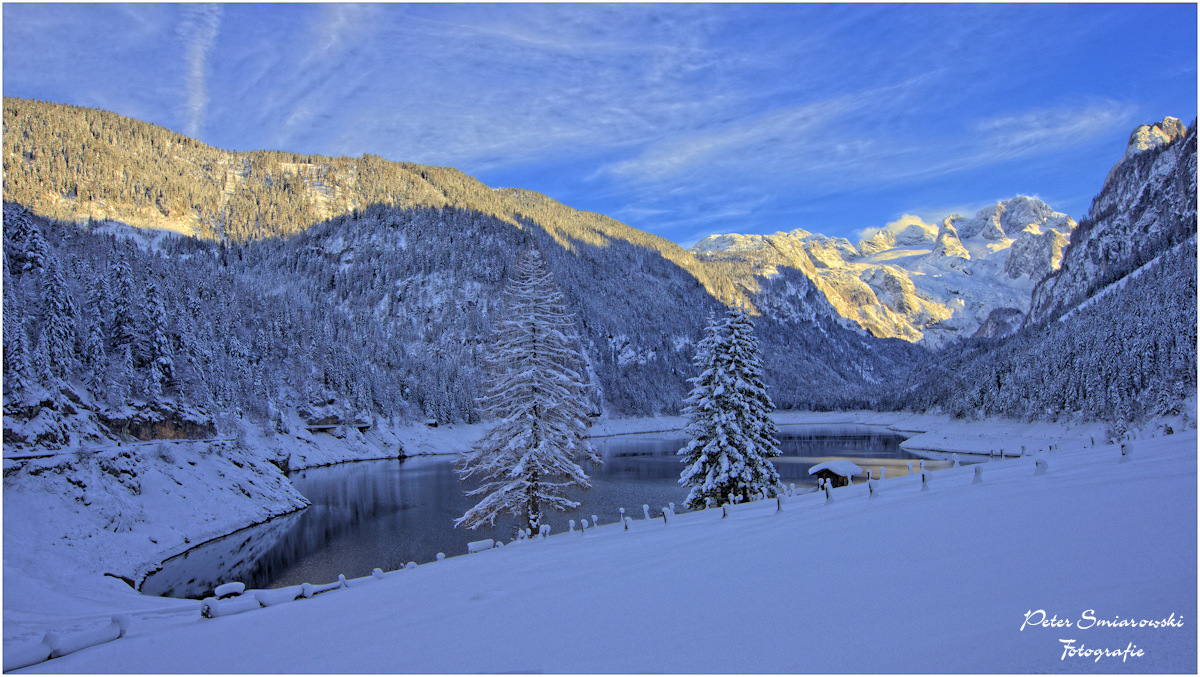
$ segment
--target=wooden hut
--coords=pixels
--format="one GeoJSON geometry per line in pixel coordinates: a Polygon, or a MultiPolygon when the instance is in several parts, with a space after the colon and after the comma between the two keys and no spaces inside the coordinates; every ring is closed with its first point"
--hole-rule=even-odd
{"type": "Polygon", "coordinates": [[[849,460],[831,460],[812,466],[809,470],[809,475],[822,479],[827,480],[832,488],[848,485],[853,476],[863,473],[862,468],[849,460]]]}

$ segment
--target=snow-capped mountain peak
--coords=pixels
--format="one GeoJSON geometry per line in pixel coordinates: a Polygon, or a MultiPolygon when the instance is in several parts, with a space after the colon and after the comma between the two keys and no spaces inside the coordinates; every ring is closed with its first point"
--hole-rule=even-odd
{"type": "Polygon", "coordinates": [[[812,280],[842,317],[877,336],[902,338],[936,347],[951,339],[972,336],[994,309],[1009,308],[1026,312],[1033,286],[1061,264],[1062,251],[1076,225],[1073,219],[1034,197],[1019,196],[987,206],[971,217],[954,214],[936,226],[909,214],[881,228],[865,231],[856,248],[843,238],[832,238],[799,229],[767,236],[727,234],[707,237],[691,249],[700,257],[736,259],[750,264],[761,275],[775,275],[781,267],[797,268],[812,280]]]}
{"type": "Polygon", "coordinates": [[[1128,158],[1151,149],[1158,149],[1186,136],[1186,126],[1177,118],[1167,116],[1160,122],[1140,126],[1132,132],[1124,158],[1128,158]]]}

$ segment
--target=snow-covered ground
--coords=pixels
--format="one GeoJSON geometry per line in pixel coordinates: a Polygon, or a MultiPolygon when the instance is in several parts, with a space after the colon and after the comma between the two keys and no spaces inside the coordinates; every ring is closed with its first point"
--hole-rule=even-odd
{"type": "MultiPolygon", "coordinates": [[[[143,597],[104,573],[163,552],[161,542],[189,533],[257,519],[229,483],[280,503],[293,500],[284,486],[247,486],[229,452],[176,449],[170,466],[206,470],[179,486],[157,464],[139,471],[143,516],[126,531],[98,536],[104,510],[76,508],[69,484],[39,486],[55,473],[6,480],[4,496],[4,631],[6,663],[54,629],[65,636],[106,625],[117,612],[131,615],[126,637],[27,668],[39,672],[870,672],[979,671],[1196,672],[1196,430],[1151,428],[1127,443],[1131,460],[1119,464],[1120,446],[1106,443],[1102,427],[984,421],[955,422],[939,417],[846,412],[777,415],[779,424],[863,423],[921,432],[907,444],[930,450],[1015,450],[1024,443],[1031,456],[985,464],[982,484],[973,484],[972,468],[938,471],[925,492],[915,476],[879,482],[879,496],[868,499],[866,484],[835,490],[833,504],[814,494],[784,500],[781,514],[773,502],[742,505],[723,520],[717,510],[677,515],[671,523],[635,521],[628,533],[613,525],[423,565],[360,586],[229,617],[201,619],[197,602],[143,597]],[[1159,620],[1173,615],[1184,627],[1088,628],[1088,618],[1159,620]],[[1124,658],[1063,656],[1064,639],[1078,648],[1124,650],[1131,642],[1143,655],[1124,658]],[[1041,609],[1058,627],[1034,626],[1041,609]],[[1047,461],[1046,474],[1037,474],[1035,460],[1047,461]]],[[[406,450],[453,451],[483,431],[472,426],[399,429],[393,434],[406,450]]],[[[683,419],[603,421],[592,429],[596,435],[679,429],[683,419]]],[[[116,477],[96,461],[99,477],[130,482],[113,459],[116,477]]],[[[104,508],[99,482],[88,500],[104,508]]]]}

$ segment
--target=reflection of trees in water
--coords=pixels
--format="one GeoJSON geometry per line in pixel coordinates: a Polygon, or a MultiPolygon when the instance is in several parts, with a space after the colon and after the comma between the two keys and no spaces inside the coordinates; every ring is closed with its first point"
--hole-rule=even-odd
{"type": "Polygon", "coordinates": [[[269,575],[262,568],[270,565],[273,553],[285,540],[302,515],[302,511],[286,514],[197,547],[165,562],[162,570],[147,577],[139,589],[145,594],[163,596],[200,598],[211,594],[213,588],[223,583],[236,580],[244,581],[248,587],[257,587],[253,582],[269,575]]]}
{"type": "Polygon", "coordinates": [[[210,594],[213,586],[237,580],[252,588],[279,587],[304,582],[332,582],[340,572],[351,578],[369,574],[374,567],[396,570],[409,561],[428,562],[440,551],[450,555],[465,553],[467,542],[485,538],[509,538],[515,526],[498,520],[496,529],[454,530],[451,521],[468,507],[463,489],[446,458],[351,463],[301,471],[290,476],[297,489],[312,502],[309,508],[267,522],[195,548],[164,563],[162,570],[147,578],[141,589],[147,594],[199,598],[210,594]]]}
{"type": "MultiPolygon", "coordinates": [[[[395,570],[409,561],[430,562],[439,551],[451,556],[465,553],[467,542],[489,538],[512,540],[517,522],[508,518],[498,519],[495,528],[454,529],[451,522],[471,505],[463,493],[475,485],[460,483],[451,467],[451,457],[353,463],[307,470],[291,475],[296,488],[313,503],[310,507],[199,547],[165,563],[163,570],[148,578],[141,589],[148,594],[202,598],[218,584],[238,580],[253,588],[278,587],[306,582],[332,582],[340,572],[351,578],[369,574],[373,567],[395,570]]],[[[654,517],[671,501],[681,510],[686,492],[677,485],[681,464],[676,453],[685,440],[662,437],[628,436],[598,440],[604,464],[585,468],[594,481],[590,491],[572,490],[569,497],[582,503],[575,511],[547,515],[555,533],[567,530],[567,521],[598,518],[601,524],[617,522],[621,506],[635,519],[641,519],[643,504],[648,504],[654,517]]],[[[780,438],[785,457],[832,456],[903,459],[916,458],[898,449],[902,437],[865,428],[782,427],[780,438]]],[[[784,483],[811,484],[807,462],[779,460],[776,466],[784,483]]]]}

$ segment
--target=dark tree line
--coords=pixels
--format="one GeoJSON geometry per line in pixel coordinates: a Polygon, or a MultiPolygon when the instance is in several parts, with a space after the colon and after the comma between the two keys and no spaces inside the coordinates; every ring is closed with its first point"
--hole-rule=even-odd
{"type": "MultiPolygon", "coordinates": [[[[451,208],[396,209],[380,204],[319,224],[296,235],[233,244],[179,236],[148,237],[126,227],[95,223],[84,226],[36,217],[18,204],[5,203],[5,402],[7,414],[30,420],[69,401],[95,411],[105,421],[121,420],[146,407],[191,411],[196,418],[242,417],[267,423],[286,410],[335,404],[350,415],[435,419],[442,422],[478,420],[483,356],[503,283],[514,266],[514,254],[531,245],[542,251],[577,321],[585,348],[592,411],[624,415],[677,413],[683,399],[695,342],[708,312],[723,308],[701,281],[654,250],[617,240],[604,247],[577,243],[565,249],[551,233],[529,224],[522,228],[487,214],[451,208]]],[[[836,325],[811,284],[783,320],[769,315],[760,321],[773,396],[785,407],[823,408],[871,403],[905,360],[924,353],[915,347],[877,341],[836,325]]],[[[55,437],[71,426],[58,419],[55,437]]],[[[797,273],[792,284],[809,284],[797,273]]]]}

